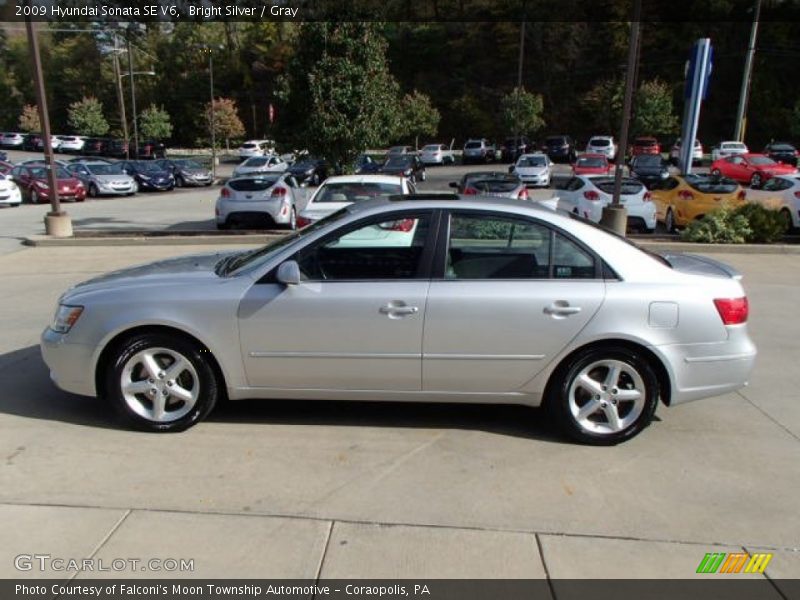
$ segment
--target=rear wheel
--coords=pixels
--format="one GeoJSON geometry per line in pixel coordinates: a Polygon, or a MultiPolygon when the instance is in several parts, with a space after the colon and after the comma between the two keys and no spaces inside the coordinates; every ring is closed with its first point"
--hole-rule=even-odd
{"type": "Polygon", "coordinates": [[[674,214],[671,208],[667,210],[665,218],[665,227],[668,233],[674,233],[676,230],[674,214]]]}
{"type": "Polygon", "coordinates": [[[554,376],[555,383],[547,400],[547,406],[563,433],[578,442],[594,445],[612,445],[634,437],[650,424],[655,413],[658,399],[658,380],[652,368],[642,356],[628,348],[611,346],[607,348],[592,348],[582,351],[567,365],[560,367],[554,376]]]}
{"type": "Polygon", "coordinates": [[[219,395],[219,384],[213,369],[206,358],[207,352],[196,344],[185,339],[162,334],[141,334],[129,338],[116,350],[106,374],[105,385],[106,394],[119,414],[127,424],[139,429],[156,432],[181,431],[202,420],[213,408],[219,395]]]}
{"type": "Polygon", "coordinates": [[[792,217],[790,212],[788,208],[784,208],[780,211],[780,215],[785,224],[785,233],[790,233],[795,229],[793,224],[792,217]]]}

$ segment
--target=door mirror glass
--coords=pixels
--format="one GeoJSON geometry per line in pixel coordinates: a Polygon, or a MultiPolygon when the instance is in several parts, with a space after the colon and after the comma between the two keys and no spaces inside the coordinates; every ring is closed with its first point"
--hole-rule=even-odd
{"type": "Polygon", "coordinates": [[[289,260],[279,265],[276,276],[276,279],[281,283],[287,285],[298,285],[300,282],[300,271],[298,263],[292,260],[289,260]]]}

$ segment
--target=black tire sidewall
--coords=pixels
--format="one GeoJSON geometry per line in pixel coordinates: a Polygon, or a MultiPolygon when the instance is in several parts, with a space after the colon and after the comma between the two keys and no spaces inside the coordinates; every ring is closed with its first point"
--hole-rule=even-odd
{"type": "Polygon", "coordinates": [[[566,436],[577,442],[589,445],[614,445],[632,438],[649,426],[655,413],[659,397],[658,379],[648,361],[639,354],[627,348],[614,346],[606,348],[589,348],[579,353],[566,365],[562,365],[554,376],[554,384],[546,401],[548,410],[558,426],[566,436]],[[600,360],[619,360],[632,366],[642,378],[646,389],[645,406],[636,421],[622,431],[607,435],[600,435],[587,431],[578,425],[569,409],[569,390],[573,380],[581,370],[591,363],[600,360]]]}
{"type": "Polygon", "coordinates": [[[105,376],[105,389],[107,398],[125,424],[136,429],[153,432],[176,432],[183,431],[204,419],[215,406],[219,393],[219,385],[214,371],[203,354],[207,352],[194,343],[183,338],[157,333],[145,333],[130,338],[119,345],[112,357],[105,376]],[[197,373],[201,392],[196,404],[188,414],[177,420],[164,423],[155,423],[140,416],[129,407],[122,394],[120,387],[121,374],[125,364],[136,353],[151,347],[168,348],[180,353],[190,361],[197,373]]]}

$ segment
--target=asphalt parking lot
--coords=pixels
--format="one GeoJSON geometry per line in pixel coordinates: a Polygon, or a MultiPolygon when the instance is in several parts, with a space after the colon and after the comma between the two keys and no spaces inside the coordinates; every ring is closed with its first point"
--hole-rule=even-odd
{"type": "MultiPolygon", "coordinates": [[[[14,557],[23,552],[65,557],[166,557],[195,559],[193,577],[314,577],[690,578],[706,552],[763,551],[775,553],[766,573],[772,579],[800,577],[800,521],[797,517],[800,485],[800,393],[794,381],[800,325],[794,317],[800,298],[795,255],[715,254],[741,270],[751,303],[751,332],[760,352],[750,386],[735,393],[659,411],[651,428],[630,442],[611,448],[581,447],[557,438],[539,411],[522,407],[244,401],[223,406],[195,428],[176,435],[152,435],[120,430],[102,401],[62,393],[50,382],[37,348],[38,335],[51,317],[57,297],[66,287],[100,272],[163,257],[209,248],[151,246],[139,248],[26,248],[0,256],[0,490],[0,578],[42,574],[15,570],[14,557]]],[[[202,210],[187,198],[187,222],[202,210]]],[[[115,203],[158,202],[157,197],[109,201],[115,203]]],[[[791,597],[778,580],[774,597],[791,597]]],[[[130,572],[125,577],[176,575],[130,572]]],[[[43,207],[26,207],[9,211],[18,214],[43,207]]]]}

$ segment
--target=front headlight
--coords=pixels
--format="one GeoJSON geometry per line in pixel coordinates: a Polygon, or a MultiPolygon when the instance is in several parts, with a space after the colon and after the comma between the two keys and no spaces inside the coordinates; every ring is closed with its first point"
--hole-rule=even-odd
{"type": "Polygon", "coordinates": [[[82,306],[59,305],[56,311],[51,327],[52,330],[58,333],[67,333],[77,321],[85,308],[82,306]]]}
{"type": "Polygon", "coordinates": [[[140,174],[139,177],[143,180],[148,181],[150,180],[150,176],[144,174],[140,174]]]}

